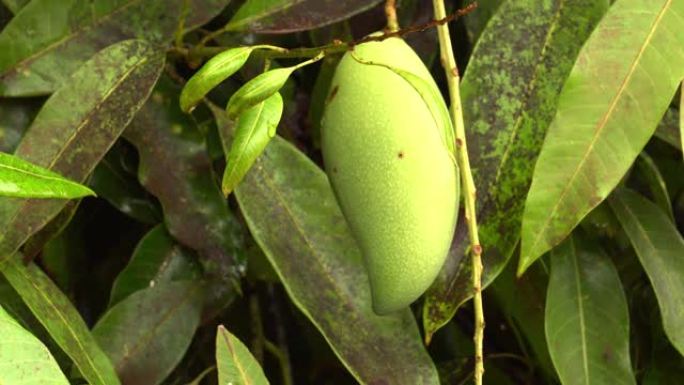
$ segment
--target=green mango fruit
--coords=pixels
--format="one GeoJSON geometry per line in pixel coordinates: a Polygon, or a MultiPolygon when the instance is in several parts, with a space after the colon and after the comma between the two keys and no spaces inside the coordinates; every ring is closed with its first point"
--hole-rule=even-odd
{"type": "Polygon", "coordinates": [[[322,149],[325,167],[339,204],[364,257],[370,280],[373,308],[376,313],[384,314],[404,308],[421,296],[435,279],[448,253],[456,224],[459,196],[458,168],[445,139],[444,129],[435,111],[445,111],[448,121],[448,111],[431,75],[415,52],[401,38],[391,38],[380,42],[364,43],[347,52],[341,60],[333,77],[321,125],[322,149]],[[437,98],[429,98],[403,75],[407,72],[414,77],[418,77],[437,98]],[[425,99],[438,100],[438,108],[425,99]]]}

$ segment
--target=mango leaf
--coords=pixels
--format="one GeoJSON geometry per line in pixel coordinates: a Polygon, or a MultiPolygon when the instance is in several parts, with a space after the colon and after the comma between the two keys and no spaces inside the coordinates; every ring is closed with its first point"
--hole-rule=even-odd
{"type": "Polygon", "coordinates": [[[264,101],[280,90],[296,68],[294,65],[293,67],[279,68],[267,71],[250,80],[234,93],[229,100],[226,110],[230,119],[234,119],[248,109],[264,101]]]}
{"type": "Polygon", "coordinates": [[[246,30],[259,33],[288,33],[313,29],[340,21],[371,8],[382,1],[380,0],[348,0],[344,1],[326,0],[247,0],[236,13],[226,27],[228,30],[237,31],[246,30]]]}
{"type": "Polygon", "coordinates": [[[680,118],[679,122],[680,132],[679,130],[680,135],[680,139],[681,149],[684,149],[684,80],[682,83],[680,94],[680,103],[679,114],[680,118]]]}
{"type": "Polygon", "coordinates": [[[239,47],[226,50],[216,55],[204,64],[201,69],[191,77],[185,85],[180,96],[180,107],[183,112],[191,112],[196,105],[201,102],[205,95],[215,87],[229,77],[238,71],[246,62],[255,47],[239,47]]]}
{"type": "Polygon", "coordinates": [[[636,384],[630,363],[629,344],[629,317],[626,298],[616,269],[611,260],[595,245],[576,236],[572,236],[551,251],[551,272],[546,300],[545,331],[552,360],[563,385],[636,384]]]}
{"type": "Polygon", "coordinates": [[[40,269],[33,263],[26,265],[21,261],[21,255],[15,254],[4,261],[0,268],[6,279],[21,297],[36,317],[47,330],[52,338],[73,361],[80,372],[91,385],[116,385],[120,383],[112,364],[100,348],[78,312],[68,299],[40,269]]]}
{"type": "Polygon", "coordinates": [[[130,385],[155,385],[161,383],[180,361],[188,347],[199,324],[202,307],[202,285],[197,281],[180,281],[178,282],[165,282],[131,294],[106,312],[93,328],[94,337],[113,362],[123,384],[130,385]]]}
{"type": "Polygon", "coordinates": [[[675,220],[671,201],[666,183],[663,176],[654,161],[646,152],[639,153],[639,155],[635,163],[636,168],[649,190],[654,200],[662,211],[669,215],[670,219],[674,223],[675,220]]]}
{"type": "MultiPolygon", "coordinates": [[[[472,168],[477,191],[477,211],[481,244],[483,248],[483,283],[485,287],[493,281],[506,264],[518,243],[524,200],[532,178],[532,170],[548,126],[553,118],[560,89],[570,71],[583,42],[590,33],[608,6],[607,1],[581,0],[539,2],[535,0],[507,1],[501,5],[481,36],[469,62],[461,87],[463,110],[472,168]],[[522,57],[535,59],[521,61],[522,57]]],[[[471,267],[470,258],[465,257],[465,248],[468,244],[467,226],[459,222],[449,255],[439,275],[427,293],[423,313],[423,322],[427,338],[452,318],[458,308],[472,296],[471,267]]]]}
{"type": "Polygon", "coordinates": [[[95,195],[95,193],[87,187],[67,179],[56,173],[35,165],[22,159],[12,155],[0,152],[0,196],[20,197],[29,198],[54,198],[71,199],[91,195],[95,195]]]}
{"type": "Polygon", "coordinates": [[[236,337],[221,325],[219,325],[216,338],[216,361],[218,372],[218,384],[248,385],[268,385],[269,383],[264,374],[262,369],[259,364],[249,351],[247,347],[236,337]]]}
{"type": "Polygon", "coordinates": [[[198,279],[201,274],[201,268],[197,263],[193,254],[188,250],[177,244],[163,225],[158,225],[148,232],[139,242],[130,260],[124,269],[118,275],[112,287],[110,297],[110,307],[135,292],[164,283],[173,281],[198,279]]]}
{"type": "MultiPolygon", "coordinates": [[[[81,202],[80,200],[73,200],[68,202],[58,214],[36,233],[31,236],[24,244],[21,249],[22,252],[27,259],[32,260],[46,245],[49,242],[59,235],[68,225],[71,221],[81,202]]],[[[59,280],[56,280],[58,285],[60,284],[59,280]]],[[[54,279],[56,277],[50,276],[54,279]]],[[[46,268],[47,270],[47,266],[43,265],[46,268]]]]}
{"type": "Polygon", "coordinates": [[[240,253],[242,246],[242,228],[228,208],[216,180],[203,136],[187,115],[180,110],[178,100],[180,89],[165,76],[160,81],[153,95],[125,132],[123,136],[138,149],[140,160],[138,173],[140,182],[150,193],[158,198],[162,206],[166,228],[179,243],[198,252],[200,260],[207,274],[219,279],[216,286],[207,292],[219,298],[231,299],[235,293],[235,283],[243,262],[240,253]]]}
{"type": "Polygon", "coordinates": [[[678,351],[684,355],[684,240],[671,220],[658,206],[634,192],[624,189],[614,192],[609,200],[610,205],[628,236],[635,250],[640,261],[650,280],[656,295],[662,316],[663,327],[667,336],[678,351]]]}
{"type": "MultiPolygon", "coordinates": [[[[477,8],[464,17],[463,20],[468,38],[471,44],[475,45],[490,20],[504,1],[505,0],[477,0],[477,8]]],[[[470,0],[465,4],[471,4],[475,2],[474,0],[470,0]]]]}
{"type": "Polygon", "coordinates": [[[41,342],[16,321],[0,306],[0,333],[3,337],[3,342],[0,346],[0,368],[0,383],[7,384],[48,385],[69,385],[69,382],[48,350],[41,342]]]}
{"type": "Polygon", "coordinates": [[[655,133],[656,137],[678,149],[681,151],[682,142],[680,131],[680,112],[671,106],[665,113],[657,127],[655,133]]]}
{"type": "MultiPolygon", "coordinates": [[[[76,182],[83,182],[120,134],[147,97],[163,66],[163,55],[148,44],[141,41],[129,40],[108,47],[89,60],[71,77],[71,81],[52,95],[46,102],[16,150],[15,155],[37,165],[58,173],[76,182]]],[[[0,201],[0,224],[6,230],[0,236],[0,260],[12,254],[31,235],[48,223],[67,203],[63,200],[12,199],[0,201]]]]}
{"type": "MultiPolygon", "coordinates": [[[[90,57],[98,51],[114,43],[131,38],[137,38],[150,41],[155,44],[161,44],[171,39],[176,31],[186,0],[97,0],[85,2],[78,0],[33,0],[23,8],[0,34],[0,85],[0,96],[24,96],[50,93],[55,90],[90,57]]],[[[185,24],[186,30],[202,25],[218,14],[226,4],[228,0],[187,0],[189,7],[185,24]]]]}
{"type": "Polygon", "coordinates": [[[378,316],[372,310],[369,283],[360,252],[339,209],[325,173],[304,155],[282,139],[276,136],[235,191],[238,202],[253,236],[275,269],[294,304],[312,321],[353,376],[362,384],[439,384],[437,373],[421,342],[412,314],[408,309],[386,316],[378,316]]]}
{"type": "Polygon", "coordinates": [[[229,151],[226,152],[227,165],[223,176],[222,185],[223,195],[228,196],[239,183],[274,136],[283,111],[283,102],[281,94],[277,92],[264,101],[252,107],[241,113],[237,120],[235,128],[235,136],[229,151]]]}
{"type": "Polygon", "coordinates": [[[563,240],[579,222],[613,190],[653,134],[660,119],[668,107],[684,74],[684,2],[669,0],[620,0],[613,5],[583,48],[560,96],[557,113],[547,135],[534,172],[533,180],[527,199],[522,227],[521,256],[518,271],[519,275],[542,254],[563,240]]]}

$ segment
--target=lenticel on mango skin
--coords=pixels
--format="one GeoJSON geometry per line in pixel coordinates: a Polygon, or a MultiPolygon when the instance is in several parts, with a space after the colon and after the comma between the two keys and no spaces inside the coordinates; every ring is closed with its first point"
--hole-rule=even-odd
{"type": "Polygon", "coordinates": [[[337,68],[331,86],[322,122],[322,148],[325,167],[338,201],[363,254],[369,275],[374,309],[380,315],[404,308],[417,299],[435,279],[447,255],[455,228],[458,206],[458,177],[457,168],[443,140],[435,119],[421,96],[408,81],[387,67],[397,68],[419,76],[438,90],[428,70],[412,49],[400,38],[392,38],[379,42],[365,43],[346,53],[337,68]]]}

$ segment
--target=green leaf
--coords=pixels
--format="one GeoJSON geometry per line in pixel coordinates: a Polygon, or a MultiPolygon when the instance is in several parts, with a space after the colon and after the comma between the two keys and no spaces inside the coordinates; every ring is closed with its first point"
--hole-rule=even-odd
{"type": "Polygon", "coordinates": [[[246,62],[255,47],[239,47],[224,51],[213,57],[203,65],[201,69],[190,78],[182,90],[180,97],[180,102],[181,110],[185,112],[190,112],[197,104],[201,102],[205,95],[215,87],[229,77],[238,71],[246,62]]]}
{"type": "Polygon", "coordinates": [[[149,287],[173,281],[198,279],[201,273],[201,268],[197,263],[193,254],[188,250],[177,244],[163,225],[158,225],[148,232],[139,242],[130,260],[124,269],[118,275],[112,286],[110,297],[110,306],[119,302],[131,294],[149,287]]]}
{"type": "Polygon", "coordinates": [[[180,361],[187,349],[199,324],[202,307],[202,287],[198,281],[181,281],[179,282],[165,282],[131,294],[106,312],[93,328],[94,337],[113,362],[123,384],[130,385],[155,385],[162,382],[180,361]]]}
{"type": "Polygon", "coordinates": [[[676,148],[681,151],[682,147],[680,129],[680,114],[678,110],[671,106],[665,113],[657,127],[655,133],[656,137],[676,148]]]}
{"type": "Polygon", "coordinates": [[[583,48],[560,96],[557,113],[547,135],[534,172],[533,180],[527,199],[522,227],[521,258],[518,270],[519,275],[542,254],[563,240],[588,212],[602,202],[619,182],[654,132],[684,75],[684,2],[673,0],[620,0],[613,5],[583,48]]]}
{"type": "Polygon", "coordinates": [[[609,200],[610,205],[628,236],[644,269],[649,277],[657,298],[661,313],[664,330],[670,340],[680,353],[684,355],[684,240],[671,220],[657,205],[629,190],[624,189],[614,192],[609,200]]]}
{"type": "MultiPolygon", "coordinates": [[[[58,173],[71,180],[78,182],[84,181],[133,117],[149,94],[163,67],[163,54],[143,41],[128,40],[111,46],[100,52],[83,65],[71,78],[70,82],[53,94],[46,102],[16,150],[15,155],[36,165],[58,173]]],[[[61,211],[67,201],[56,200],[6,199],[0,202],[0,224],[5,230],[0,236],[0,260],[12,254],[27,238],[40,229],[61,211]]]]}
{"type": "Polygon", "coordinates": [[[230,119],[234,119],[250,108],[266,100],[282,88],[289,77],[297,67],[293,67],[279,68],[267,71],[250,80],[234,93],[229,100],[226,110],[230,119]]]}
{"type": "Polygon", "coordinates": [[[90,331],[78,312],[69,300],[39,268],[34,264],[25,265],[21,260],[21,255],[16,254],[5,260],[1,266],[2,273],[28,306],[36,317],[48,331],[53,339],[60,347],[73,361],[80,372],[91,385],[116,385],[120,384],[119,380],[110,361],[97,344],[90,331]]]}
{"type": "Polygon", "coordinates": [[[235,191],[240,207],[252,234],[275,269],[293,302],[315,325],[353,376],[362,384],[438,384],[439,380],[433,364],[422,343],[412,315],[408,309],[388,316],[378,316],[372,310],[369,283],[360,252],[339,209],[325,173],[294,147],[276,136],[235,191]]]}
{"type": "Polygon", "coordinates": [[[616,269],[611,260],[595,245],[576,236],[572,236],[551,251],[552,266],[546,301],[545,331],[552,360],[563,385],[595,385],[636,384],[630,363],[629,342],[629,317],[626,298],[616,269]]]}
{"type": "Polygon", "coordinates": [[[228,196],[239,183],[274,136],[283,111],[283,102],[281,94],[277,92],[265,100],[241,113],[237,120],[235,130],[235,137],[226,156],[227,164],[223,177],[222,184],[223,195],[228,196]]]}
{"type": "Polygon", "coordinates": [[[26,5],[30,0],[2,0],[2,3],[14,14],[18,13],[20,9],[26,5]]]}
{"type": "MultiPolygon", "coordinates": [[[[51,93],[67,80],[70,74],[76,71],[96,52],[116,42],[133,38],[149,41],[156,45],[161,45],[172,38],[178,26],[185,0],[95,0],[91,1],[71,0],[33,0],[20,11],[0,34],[0,90],[0,96],[24,96],[51,93]]],[[[186,30],[197,27],[207,22],[220,12],[228,0],[195,0],[186,2],[190,5],[184,25],[186,30]]]]}
{"type": "Polygon", "coordinates": [[[207,292],[228,302],[234,297],[238,272],[243,261],[240,254],[242,246],[242,228],[230,211],[217,183],[203,136],[188,115],[180,110],[178,100],[180,89],[168,77],[163,77],[149,101],[142,109],[125,132],[123,136],[138,149],[140,160],[138,173],[141,184],[160,201],[163,211],[165,224],[170,234],[181,244],[196,251],[207,275],[217,278],[216,286],[207,292]]]}
{"type": "Polygon", "coordinates": [[[680,95],[680,102],[679,115],[680,119],[679,123],[680,131],[680,140],[681,146],[680,148],[684,150],[684,81],[683,81],[681,86],[680,95]]]}
{"type": "Polygon", "coordinates": [[[3,369],[0,373],[0,383],[7,384],[46,385],[44,384],[69,385],[68,381],[47,348],[39,340],[26,330],[16,321],[0,306],[0,333],[3,337],[3,342],[0,346],[0,365],[3,369]]]}
{"type": "MultiPolygon", "coordinates": [[[[534,0],[505,1],[487,25],[474,50],[461,84],[462,105],[471,164],[477,191],[477,213],[480,241],[483,246],[483,286],[489,285],[504,268],[518,243],[525,197],[532,179],[532,170],[548,127],[554,116],[559,93],[583,43],[608,7],[607,1],[583,0],[557,0],[541,2],[534,0]]],[[[428,338],[451,319],[458,308],[473,296],[471,261],[466,254],[468,239],[467,227],[461,218],[457,228],[449,255],[439,275],[427,293],[423,313],[423,322],[428,338]]]]}
{"type": "Polygon", "coordinates": [[[236,337],[221,325],[219,325],[216,338],[216,363],[218,371],[218,384],[248,385],[268,385],[269,383],[263,372],[259,364],[249,351],[247,347],[236,337]]]}
{"type": "MultiPolygon", "coordinates": [[[[471,44],[475,45],[490,20],[504,1],[505,0],[478,0],[476,10],[465,16],[463,20],[468,38],[471,44]]],[[[468,4],[474,3],[474,0],[468,0],[468,4]]]]}
{"type": "Polygon", "coordinates": [[[42,98],[0,98],[0,151],[9,153],[13,153],[29,125],[36,115],[45,100],[42,98]]]}
{"type": "Polygon", "coordinates": [[[70,199],[92,195],[96,194],[87,187],[75,182],[69,180],[56,173],[30,163],[22,159],[12,155],[0,152],[0,196],[20,197],[29,198],[55,198],[70,199]]]}
{"type": "Polygon", "coordinates": [[[663,176],[654,161],[646,152],[639,153],[639,155],[635,163],[636,168],[649,190],[654,200],[663,212],[667,213],[674,224],[675,220],[671,201],[666,183],[663,176]]]}
{"type": "Polygon", "coordinates": [[[259,33],[288,33],[313,29],[340,21],[371,8],[382,0],[347,0],[343,1],[329,0],[247,0],[238,10],[226,27],[228,30],[239,31],[246,30],[259,33]]]}

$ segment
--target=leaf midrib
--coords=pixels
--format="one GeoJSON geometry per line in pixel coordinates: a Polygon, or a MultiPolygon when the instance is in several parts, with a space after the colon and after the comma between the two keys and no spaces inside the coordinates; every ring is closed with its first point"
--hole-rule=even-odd
{"type": "Polygon", "coordinates": [[[580,271],[577,259],[579,258],[573,239],[570,239],[570,246],[572,249],[571,253],[572,257],[575,281],[576,292],[577,296],[578,316],[580,329],[582,357],[582,364],[585,381],[587,385],[591,384],[590,379],[588,365],[588,358],[586,336],[586,330],[584,308],[584,303],[582,291],[582,286],[580,278],[580,271]]]}
{"type": "Polygon", "coordinates": [[[541,227],[528,250],[528,252],[535,249],[546,232],[553,217],[557,211],[566,194],[570,191],[570,187],[574,184],[574,181],[579,174],[593,149],[593,148],[611,116],[627,86],[631,81],[637,67],[647,47],[650,43],[655,33],[659,26],[661,20],[669,9],[672,0],[668,0],[661,9],[630,67],[617,92],[610,102],[608,109],[597,125],[595,132],[587,148],[569,180],[563,187],[560,195],[552,209],[549,213],[545,222],[541,227]]]}

